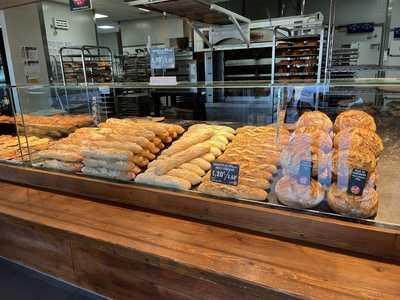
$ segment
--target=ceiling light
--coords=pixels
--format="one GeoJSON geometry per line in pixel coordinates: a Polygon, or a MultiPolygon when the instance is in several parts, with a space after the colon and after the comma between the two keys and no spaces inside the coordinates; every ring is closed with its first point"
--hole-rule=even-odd
{"type": "Polygon", "coordinates": [[[97,13],[95,13],[95,17],[94,15],[95,19],[109,18],[107,17],[109,16],[101,14],[97,13]]]}
{"type": "Polygon", "coordinates": [[[146,13],[150,12],[150,10],[144,8],[140,8],[140,7],[137,9],[143,12],[147,12],[146,13]]]}
{"type": "Polygon", "coordinates": [[[98,26],[97,27],[97,28],[102,29],[113,29],[117,27],[110,25],[100,25],[98,26]]]}

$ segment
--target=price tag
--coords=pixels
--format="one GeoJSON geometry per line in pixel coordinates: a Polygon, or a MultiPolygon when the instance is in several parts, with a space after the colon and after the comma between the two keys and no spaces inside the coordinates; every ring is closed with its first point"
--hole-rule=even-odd
{"type": "Polygon", "coordinates": [[[299,169],[298,178],[297,180],[299,184],[304,185],[309,185],[311,181],[312,171],[313,165],[312,167],[312,162],[307,160],[302,160],[300,163],[299,169]]]}
{"type": "Polygon", "coordinates": [[[211,181],[217,183],[221,183],[223,184],[237,186],[239,182],[239,178],[240,166],[237,164],[232,164],[220,162],[214,162],[212,163],[211,174],[211,181]]]}
{"type": "Polygon", "coordinates": [[[365,187],[367,178],[368,176],[368,171],[361,169],[353,169],[351,176],[349,180],[348,188],[348,192],[350,195],[359,196],[363,194],[363,191],[365,187]]]}
{"type": "Polygon", "coordinates": [[[175,67],[175,49],[173,48],[151,48],[150,51],[151,69],[155,70],[156,69],[174,69],[175,67]]]}

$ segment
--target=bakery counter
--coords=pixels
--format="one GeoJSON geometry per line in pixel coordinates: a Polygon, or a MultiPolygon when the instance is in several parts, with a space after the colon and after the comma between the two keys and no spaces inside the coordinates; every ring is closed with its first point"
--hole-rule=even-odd
{"type": "Polygon", "coordinates": [[[134,209],[130,209],[70,196],[0,182],[0,255],[116,300],[149,299],[398,299],[400,295],[400,265],[390,260],[375,260],[370,257],[356,256],[349,252],[337,252],[330,248],[301,243],[289,239],[281,240],[272,237],[196,221],[134,209]]]}

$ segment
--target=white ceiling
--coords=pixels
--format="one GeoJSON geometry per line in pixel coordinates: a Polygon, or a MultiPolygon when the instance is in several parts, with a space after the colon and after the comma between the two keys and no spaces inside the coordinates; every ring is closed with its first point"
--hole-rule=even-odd
{"type": "MultiPolygon", "coordinates": [[[[93,7],[97,13],[104,14],[110,17],[106,19],[99,19],[100,23],[105,23],[108,21],[115,21],[113,22],[135,19],[146,18],[160,15],[152,12],[148,13],[145,13],[141,11],[134,7],[130,6],[122,0],[92,0],[93,7]]],[[[70,0],[55,0],[55,2],[63,3],[68,4],[70,0]]]]}

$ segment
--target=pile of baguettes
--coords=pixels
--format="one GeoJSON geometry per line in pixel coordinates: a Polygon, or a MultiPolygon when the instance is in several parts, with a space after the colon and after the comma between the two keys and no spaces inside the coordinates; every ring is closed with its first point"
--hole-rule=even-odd
{"type": "Polygon", "coordinates": [[[81,171],[85,174],[90,175],[128,181],[134,179],[141,171],[141,169],[146,167],[166,145],[170,143],[185,131],[183,128],[177,125],[159,123],[145,120],[115,119],[109,119],[104,123],[100,124],[98,128],[83,128],[79,129],[67,137],[56,142],[47,150],[39,152],[35,158],[39,160],[36,165],[48,168],[56,169],[73,172],[77,172],[81,171]]]}
{"type": "Polygon", "coordinates": [[[220,161],[239,165],[239,184],[235,186],[217,183],[210,181],[211,173],[207,174],[198,188],[198,191],[216,196],[238,199],[244,198],[254,200],[262,201],[266,200],[268,196],[267,189],[269,189],[273,175],[277,172],[277,168],[279,164],[282,146],[287,144],[289,136],[289,132],[283,128],[279,128],[279,139],[277,139],[278,129],[274,126],[263,126],[259,127],[251,126],[245,126],[237,130],[237,134],[234,138],[231,144],[229,144],[224,154],[219,157],[217,161],[220,161]]]}
{"type": "Polygon", "coordinates": [[[229,127],[203,124],[198,124],[190,127],[184,135],[167,149],[162,152],[158,159],[149,164],[147,171],[137,177],[135,182],[183,190],[188,190],[197,185],[201,182],[207,171],[211,169],[211,163],[219,157],[226,148],[229,142],[234,138],[235,130],[229,127]]]}
{"type": "Polygon", "coordinates": [[[275,191],[280,202],[291,207],[302,208],[312,208],[318,205],[326,198],[329,206],[334,211],[343,215],[363,218],[367,218],[376,215],[378,207],[378,195],[375,189],[377,177],[376,169],[377,165],[377,160],[383,149],[382,141],[376,133],[376,125],[373,117],[362,111],[350,110],[340,114],[333,124],[329,117],[320,112],[308,112],[302,115],[297,123],[296,129],[291,136],[288,147],[283,152],[281,159],[284,176],[276,184],[275,191]],[[349,190],[349,186],[352,174],[355,169],[365,171],[367,175],[365,187],[361,195],[356,195],[349,190]],[[301,183],[301,164],[305,161],[311,161],[311,179],[301,183]]]}
{"type": "Polygon", "coordinates": [[[11,160],[20,161],[29,157],[28,154],[29,154],[27,144],[28,143],[31,154],[35,154],[38,151],[48,148],[52,141],[48,139],[42,139],[37,137],[31,136],[26,138],[22,136],[20,137],[16,136],[2,135],[0,138],[0,159],[5,160],[11,160]]]}

